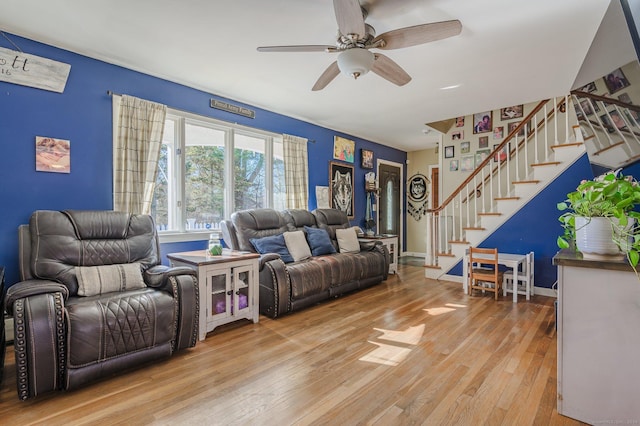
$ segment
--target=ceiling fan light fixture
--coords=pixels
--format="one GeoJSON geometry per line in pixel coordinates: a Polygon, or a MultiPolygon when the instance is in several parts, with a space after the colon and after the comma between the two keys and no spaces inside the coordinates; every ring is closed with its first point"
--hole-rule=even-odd
{"type": "Polygon", "coordinates": [[[375,59],[373,53],[364,48],[351,48],[340,53],[337,60],[338,66],[341,72],[346,75],[355,79],[365,74],[371,70],[375,59]]]}

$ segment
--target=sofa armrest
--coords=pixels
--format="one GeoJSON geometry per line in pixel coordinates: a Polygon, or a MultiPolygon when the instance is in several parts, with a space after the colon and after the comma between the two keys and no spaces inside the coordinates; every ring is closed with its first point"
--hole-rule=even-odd
{"type": "Polygon", "coordinates": [[[261,255],[259,259],[259,270],[262,271],[266,263],[275,260],[281,260],[281,258],[279,254],[275,253],[267,253],[262,255],[261,255]]]}
{"type": "Polygon", "coordinates": [[[359,241],[360,245],[360,251],[371,251],[375,249],[377,245],[383,245],[381,241],[373,240],[371,241],[359,241]]]}
{"type": "Polygon", "coordinates": [[[274,254],[272,258],[270,254],[264,256],[265,260],[261,264],[261,268],[259,273],[260,303],[260,313],[271,318],[275,318],[288,312],[291,310],[291,286],[286,264],[281,260],[279,255],[274,254]]]}
{"type": "Polygon", "coordinates": [[[69,295],[69,289],[64,285],[54,281],[37,279],[33,279],[16,283],[7,289],[5,304],[7,312],[11,315],[13,315],[13,306],[16,300],[32,296],[44,294],[53,294],[57,292],[61,293],[63,300],[66,301],[69,295]]]}
{"type": "Polygon", "coordinates": [[[182,266],[178,267],[171,267],[164,265],[158,265],[145,270],[143,278],[148,287],[166,289],[168,277],[174,277],[182,275],[186,275],[197,276],[197,271],[191,268],[182,266]]]}
{"type": "Polygon", "coordinates": [[[157,265],[145,271],[144,278],[148,286],[169,292],[176,301],[177,308],[176,315],[177,322],[175,339],[173,343],[173,351],[195,346],[197,341],[199,320],[199,290],[196,270],[188,267],[169,267],[165,265],[157,265]]]}

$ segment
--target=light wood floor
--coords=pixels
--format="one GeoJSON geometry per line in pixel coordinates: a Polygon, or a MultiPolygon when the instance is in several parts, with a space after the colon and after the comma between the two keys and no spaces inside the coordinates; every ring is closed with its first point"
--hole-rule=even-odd
{"type": "Polygon", "coordinates": [[[556,413],[556,340],[553,299],[540,296],[513,305],[510,295],[495,302],[492,295],[470,297],[463,294],[459,284],[425,279],[421,267],[400,264],[398,275],[375,287],[334,300],[276,320],[261,317],[258,325],[243,321],[210,333],[204,342],[165,361],[106,379],[78,391],[47,394],[24,403],[17,399],[12,345],[8,348],[4,379],[0,389],[0,423],[15,425],[40,424],[72,424],[111,425],[127,424],[288,425],[324,424],[349,425],[364,424],[387,425],[423,424],[444,425],[528,425],[581,424],[556,413]]]}

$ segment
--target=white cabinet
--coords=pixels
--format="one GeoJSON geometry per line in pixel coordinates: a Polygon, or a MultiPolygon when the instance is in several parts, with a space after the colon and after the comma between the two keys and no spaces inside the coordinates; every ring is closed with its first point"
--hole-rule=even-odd
{"type": "Polygon", "coordinates": [[[208,256],[204,250],[195,252],[173,253],[167,255],[171,262],[172,266],[188,266],[198,270],[199,296],[200,304],[199,337],[201,341],[206,337],[206,333],[211,331],[217,326],[241,319],[247,319],[257,323],[259,319],[258,268],[259,255],[254,253],[226,252],[219,256],[208,256]]]}
{"type": "Polygon", "coordinates": [[[557,371],[558,413],[591,424],[624,424],[637,423],[640,418],[640,363],[637,358],[640,351],[640,281],[628,265],[618,263],[564,259],[557,255],[553,261],[558,267],[559,302],[557,323],[558,343],[558,367],[557,371]]]}

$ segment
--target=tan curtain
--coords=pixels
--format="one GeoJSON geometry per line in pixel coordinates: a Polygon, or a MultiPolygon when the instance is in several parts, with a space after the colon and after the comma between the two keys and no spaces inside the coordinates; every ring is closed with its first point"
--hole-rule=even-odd
{"type": "Polygon", "coordinates": [[[308,209],[308,169],[307,146],[307,139],[305,138],[283,134],[284,168],[285,173],[286,195],[286,208],[293,208],[308,209]]]}
{"type": "Polygon", "coordinates": [[[150,214],[157,173],[164,128],[167,106],[129,96],[123,94],[120,98],[119,111],[115,121],[114,170],[114,210],[140,214],[150,214]]]}

